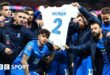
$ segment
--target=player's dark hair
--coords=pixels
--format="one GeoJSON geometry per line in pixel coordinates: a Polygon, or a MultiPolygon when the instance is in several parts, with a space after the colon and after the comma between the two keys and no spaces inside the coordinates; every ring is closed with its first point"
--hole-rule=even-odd
{"type": "Polygon", "coordinates": [[[46,29],[40,29],[38,35],[41,34],[45,34],[48,39],[50,35],[50,31],[46,29]]]}
{"type": "Polygon", "coordinates": [[[25,13],[25,14],[29,15],[29,13],[27,11],[23,10],[19,10],[15,12],[15,14],[21,12],[21,13],[25,13]]]}
{"type": "Polygon", "coordinates": [[[4,3],[0,3],[0,10],[2,10],[3,6],[8,6],[12,5],[8,2],[2,2],[4,3]]]}
{"type": "Polygon", "coordinates": [[[105,7],[101,9],[101,13],[104,14],[110,14],[110,7],[105,7]]]}

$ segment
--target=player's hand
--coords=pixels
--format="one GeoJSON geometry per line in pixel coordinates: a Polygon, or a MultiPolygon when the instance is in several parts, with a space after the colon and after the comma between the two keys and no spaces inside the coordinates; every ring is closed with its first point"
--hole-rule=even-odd
{"type": "Polygon", "coordinates": [[[59,46],[55,45],[53,45],[53,50],[59,50],[61,48],[59,46]]]}
{"type": "Polygon", "coordinates": [[[71,5],[78,8],[82,7],[78,4],[80,3],[75,2],[70,4],[73,4],[71,5]]]}
{"type": "Polygon", "coordinates": [[[76,18],[72,20],[74,21],[72,22],[77,23],[80,19],[79,18],[76,18]]]}
{"type": "Polygon", "coordinates": [[[36,22],[38,25],[38,26],[42,27],[44,24],[43,20],[36,20],[36,22]]]}
{"type": "Polygon", "coordinates": [[[65,45],[64,44],[65,49],[69,49],[69,46],[65,45]]]}
{"type": "Polygon", "coordinates": [[[5,48],[5,52],[7,55],[11,55],[13,53],[11,49],[9,48],[5,48]]]}

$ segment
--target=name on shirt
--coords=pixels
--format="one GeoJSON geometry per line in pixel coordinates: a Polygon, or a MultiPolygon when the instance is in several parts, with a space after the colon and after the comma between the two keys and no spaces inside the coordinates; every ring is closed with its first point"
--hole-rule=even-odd
{"type": "Polygon", "coordinates": [[[66,16],[66,12],[52,12],[52,15],[55,16],[66,16]]]}

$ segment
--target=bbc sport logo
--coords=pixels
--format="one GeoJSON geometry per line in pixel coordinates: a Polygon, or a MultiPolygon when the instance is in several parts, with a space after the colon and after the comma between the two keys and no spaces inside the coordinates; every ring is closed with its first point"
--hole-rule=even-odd
{"type": "Polygon", "coordinates": [[[29,67],[29,65],[20,65],[22,64],[16,65],[4,64],[0,64],[0,70],[4,70],[17,69],[25,69],[29,67]]]}

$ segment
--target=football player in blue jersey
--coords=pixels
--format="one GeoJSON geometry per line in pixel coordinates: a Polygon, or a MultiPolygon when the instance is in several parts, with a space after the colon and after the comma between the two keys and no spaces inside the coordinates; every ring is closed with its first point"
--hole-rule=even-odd
{"type": "Polygon", "coordinates": [[[49,44],[47,44],[48,39],[50,35],[50,32],[49,31],[45,29],[41,29],[39,32],[38,37],[38,39],[35,39],[29,42],[24,49],[15,60],[13,63],[13,65],[11,65],[11,75],[39,75],[38,72],[35,71],[37,67],[38,63],[44,56],[49,54],[51,52],[50,49],[52,49],[53,51],[52,47],[53,49],[53,46],[49,44]],[[22,68],[17,67],[15,66],[19,65],[17,66],[22,65],[22,68]]]}

